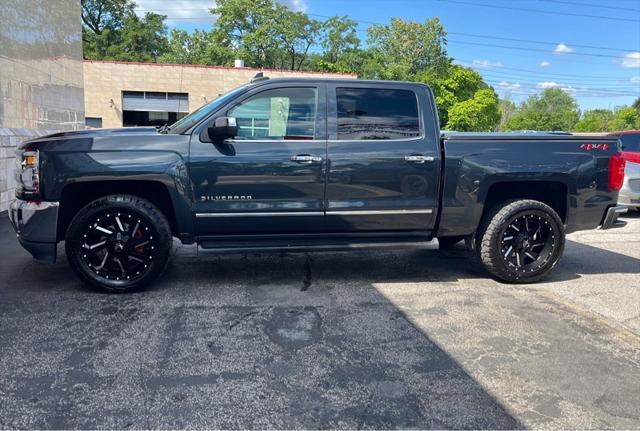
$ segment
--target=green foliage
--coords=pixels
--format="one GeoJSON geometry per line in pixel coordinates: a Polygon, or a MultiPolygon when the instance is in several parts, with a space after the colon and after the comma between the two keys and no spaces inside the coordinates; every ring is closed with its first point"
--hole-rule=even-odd
{"type": "Polygon", "coordinates": [[[213,32],[215,41],[222,46],[236,51],[236,56],[244,59],[246,66],[276,68],[298,70],[302,69],[307,59],[309,50],[312,46],[317,44],[322,26],[320,22],[312,19],[302,12],[294,12],[281,4],[271,0],[218,0],[211,12],[218,16],[213,32]]]}
{"type": "Polygon", "coordinates": [[[511,100],[505,99],[500,99],[499,102],[498,107],[500,114],[500,119],[496,128],[497,131],[504,131],[507,123],[514,114],[516,113],[517,109],[516,105],[511,100]]]}
{"type": "Polygon", "coordinates": [[[465,100],[454,104],[448,113],[448,121],[446,127],[449,130],[462,131],[479,131],[486,132],[495,130],[500,120],[500,116],[498,96],[493,89],[488,88],[484,88],[477,91],[471,99],[465,100]]]}
{"type": "Polygon", "coordinates": [[[613,119],[609,125],[609,130],[612,131],[631,130],[640,128],[640,113],[633,107],[626,106],[616,109],[613,119]]]}
{"type": "Polygon", "coordinates": [[[408,21],[394,17],[389,25],[372,25],[368,30],[369,64],[363,71],[363,78],[412,80],[420,73],[444,74],[451,62],[446,52],[446,33],[438,18],[429,19],[424,23],[408,21]]]}
{"type": "Polygon", "coordinates": [[[531,96],[520,105],[516,114],[510,118],[506,125],[506,130],[529,130],[552,131],[571,131],[579,120],[580,114],[576,101],[569,95],[560,89],[553,88],[551,89],[545,89],[542,93],[531,96]]]}
{"type": "Polygon", "coordinates": [[[360,44],[360,40],[357,34],[357,22],[352,20],[345,16],[340,17],[335,16],[328,19],[322,23],[321,32],[321,40],[320,44],[323,49],[323,60],[336,65],[347,60],[348,57],[358,51],[360,44]]]}
{"type": "Polygon", "coordinates": [[[223,65],[231,65],[234,59],[234,52],[230,48],[219,45],[215,40],[214,35],[210,32],[206,31],[196,30],[191,34],[181,29],[173,29],[170,34],[167,51],[165,54],[160,57],[159,61],[165,63],[188,64],[223,65]]]}
{"type": "Polygon", "coordinates": [[[144,18],[139,18],[134,12],[134,3],[130,0],[82,0],[83,41],[84,57],[88,59],[134,61],[156,61],[158,57],[166,52],[168,44],[166,27],[164,23],[165,16],[152,13],[147,13],[144,18]]]}
{"type": "Polygon", "coordinates": [[[614,113],[610,110],[604,109],[592,109],[584,112],[581,119],[575,126],[575,132],[607,132],[614,117],[614,113]]]}
{"type": "Polygon", "coordinates": [[[638,97],[633,103],[631,106],[635,109],[640,113],[640,97],[638,97]]]}
{"type": "Polygon", "coordinates": [[[436,102],[438,109],[442,127],[448,123],[449,112],[457,103],[472,99],[479,90],[487,87],[479,73],[471,69],[457,65],[449,65],[442,74],[432,70],[428,70],[420,74],[417,78],[418,81],[428,84],[432,89],[436,98],[436,102]]]}

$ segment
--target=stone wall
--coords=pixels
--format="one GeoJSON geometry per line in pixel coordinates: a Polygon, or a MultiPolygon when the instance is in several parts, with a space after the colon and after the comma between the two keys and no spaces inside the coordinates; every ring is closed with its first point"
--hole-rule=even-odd
{"type": "Polygon", "coordinates": [[[15,147],[24,140],[56,131],[84,128],[84,107],[80,0],[0,0],[0,82],[0,211],[6,210],[14,192],[14,181],[13,176],[15,147]]]}
{"type": "Polygon", "coordinates": [[[357,78],[352,74],[338,74],[245,68],[239,68],[214,66],[142,63],[85,61],[84,68],[85,111],[87,117],[102,118],[102,127],[122,127],[122,91],[142,91],[188,93],[189,103],[189,111],[193,111],[202,105],[239,86],[247,83],[259,71],[270,77],[292,77],[357,78]]]}

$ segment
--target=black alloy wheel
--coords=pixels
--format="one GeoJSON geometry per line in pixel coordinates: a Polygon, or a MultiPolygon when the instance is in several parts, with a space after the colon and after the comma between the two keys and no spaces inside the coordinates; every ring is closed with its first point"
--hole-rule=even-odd
{"type": "Polygon", "coordinates": [[[87,267],[97,275],[109,280],[135,280],[144,276],[153,260],[156,248],[156,243],[147,223],[139,215],[126,210],[114,210],[100,213],[96,216],[86,225],[82,248],[83,260],[87,267]]]}
{"type": "Polygon", "coordinates": [[[171,231],[166,219],[159,209],[146,200],[131,195],[109,195],[92,202],[80,210],[73,219],[67,231],[65,247],[69,263],[74,271],[84,282],[97,289],[110,292],[126,292],[142,288],[155,279],[166,266],[172,243],[171,231]]]}
{"type": "Polygon", "coordinates": [[[501,252],[505,263],[516,271],[523,273],[534,272],[546,264],[553,255],[553,251],[556,246],[556,234],[552,226],[545,216],[537,211],[532,211],[517,216],[511,220],[502,233],[502,241],[501,252]]]}
{"type": "Polygon", "coordinates": [[[564,224],[554,209],[539,201],[523,199],[507,202],[494,208],[484,219],[476,239],[476,251],[485,268],[494,276],[502,281],[513,283],[525,283],[537,281],[545,276],[555,268],[564,250],[565,241],[564,224]]]}

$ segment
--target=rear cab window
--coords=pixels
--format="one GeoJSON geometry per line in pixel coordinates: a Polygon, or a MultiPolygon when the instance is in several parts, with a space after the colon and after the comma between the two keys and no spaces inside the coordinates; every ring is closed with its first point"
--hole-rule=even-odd
{"type": "Polygon", "coordinates": [[[417,98],[415,91],[401,89],[348,87],[336,87],[337,109],[337,124],[338,140],[395,140],[416,138],[421,136],[420,122],[417,98]]]}
{"type": "Polygon", "coordinates": [[[623,151],[640,153],[640,132],[636,133],[629,133],[619,134],[619,138],[622,144],[622,149],[623,151]]]}

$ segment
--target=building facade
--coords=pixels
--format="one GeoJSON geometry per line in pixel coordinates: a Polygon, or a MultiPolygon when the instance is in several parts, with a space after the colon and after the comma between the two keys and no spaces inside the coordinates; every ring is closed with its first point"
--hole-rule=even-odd
{"type": "Polygon", "coordinates": [[[84,61],[85,106],[87,127],[115,127],[171,124],[181,117],[234,88],[247,83],[258,72],[264,72],[265,76],[274,77],[300,76],[311,77],[356,78],[356,75],[257,69],[252,68],[192,65],[92,61],[84,61]]]}
{"type": "Polygon", "coordinates": [[[82,35],[80,17],[80,0],[48,0],[44,3],[40,0],[0,0],[0,211],[6,210],[14,195],[15,184],[13,175],[15,146],[26,139],[61,130],[79,129],[84,127],[84,111],[82,45],[82,35]]]}

